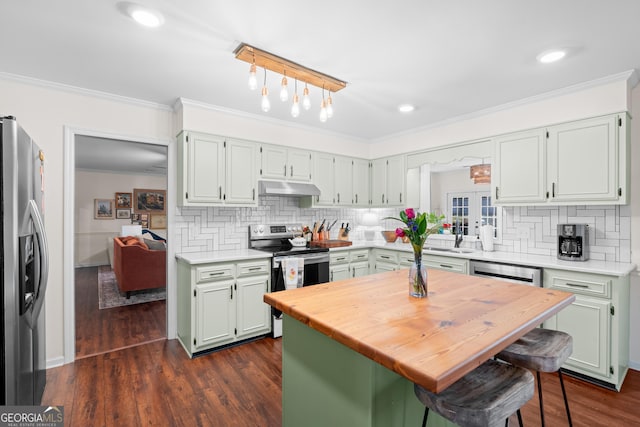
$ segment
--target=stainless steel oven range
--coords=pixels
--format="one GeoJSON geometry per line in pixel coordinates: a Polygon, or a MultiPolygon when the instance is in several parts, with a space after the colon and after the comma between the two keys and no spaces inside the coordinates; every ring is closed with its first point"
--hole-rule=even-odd
{"type": "MultiPolygon", "coordinates": [[[[302,224],[275,224],[269,225],[259,224],[249,226],[249,248],[268,252],[272,254],[271,281],[271,292],[286,290],[283,268],[288,259],[294,258],[299,260],[299,274],[302,279],[299,286],[307,286],[329,282],[329,248],[310,248],[306,246],[293,246],[289,240],[302,233],[302,224]]],[[[272,307],[272,329],[274,338],[282,335],[282,313],[272,307]]]]}

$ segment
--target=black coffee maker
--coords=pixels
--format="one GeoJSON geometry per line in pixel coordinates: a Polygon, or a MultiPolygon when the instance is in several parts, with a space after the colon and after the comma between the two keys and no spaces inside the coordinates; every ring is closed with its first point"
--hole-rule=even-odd
{"type": "Polygon", "coordinates": [[[588,248],[588,224],[558,224],[558,253],[557,258],[562,260],[579,261],[585,261],[589,259],[588,248]]]}

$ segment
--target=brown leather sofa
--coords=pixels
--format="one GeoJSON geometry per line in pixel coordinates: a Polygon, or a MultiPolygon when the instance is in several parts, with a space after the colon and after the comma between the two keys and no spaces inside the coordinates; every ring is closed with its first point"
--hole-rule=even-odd
{"type": "Polygon", "coordinates": [[[131,291],[166,287],[166,258],[167,254],[166,250],[151,250],[148,245],[141,241],[135,237],[130,236],[126,237],[116,237],[113,239],[114,243],[114,270],[120,291],[126,294],[129,299],[131,291]]]}

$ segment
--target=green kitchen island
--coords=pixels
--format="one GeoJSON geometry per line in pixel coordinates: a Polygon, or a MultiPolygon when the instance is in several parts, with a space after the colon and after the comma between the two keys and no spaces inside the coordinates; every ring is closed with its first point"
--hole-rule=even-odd
{"type": "MultiPolygon", "coordinates": [[[[284,313],[282,363],[283,427],[315,426],[350,427],[370,426],[383,427],[420,426],[424,408],[414,395],[413,382],[435,392],[440,392],[572,302],[575,297],[570,293],[429,269],[428,298],[418,299],[409,296],[407,270],[401,270],[267,294],[263,300],[284,313]]],[[[454,425],[434,415],[429,417],[429,426],[454,425]]]]}

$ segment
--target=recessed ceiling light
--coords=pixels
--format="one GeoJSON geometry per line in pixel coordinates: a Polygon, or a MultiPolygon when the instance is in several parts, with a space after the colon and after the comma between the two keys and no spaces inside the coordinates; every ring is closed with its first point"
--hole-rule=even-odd
{"type": "Polygon", "coordinates": [[[155,10],[147,8],[143,6],[134,3],[124,2],[119,6],[123,6],[127,14],[138,23],[141,25],[152,28],[158,27],[164,23],[164,18],[161,13],[155,10]]]}
{"type": "Polygon", "coordinates": [[[566,56],[566,50],[550,50],[541,53],[537,56],[537,60],[541,63],[550,63],[558,61],[566,56]]]}
{"type": "Polygon", "coordinates": [[[402,104],[398,106],[398,111],[402,113],[409,113],[414,111],[415,110],[415,106],[410,104],[402,104]]]}

